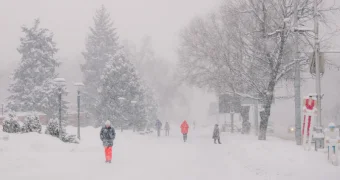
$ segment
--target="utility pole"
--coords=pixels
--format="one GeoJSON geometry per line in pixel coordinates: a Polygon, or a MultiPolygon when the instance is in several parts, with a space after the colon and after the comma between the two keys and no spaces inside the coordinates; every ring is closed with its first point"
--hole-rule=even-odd
{"type": "Polygon", "coordinates": [[[61,116],[62,111],[62,101],[61,103],[62,99],[62,90],[60,86],[59,89],[59,138],[62,139],[62,121],[61,123],[62,119],[61,121],[62,115],[61,116]]]}
{"type": "Polygon", "coordinates": [[[295,0],[294,3],[294,12],[293,16],[294,16],[293,22],[294,30],[294,37],[295,41],[294,44],[293,53],[294,61],[296,61],[295,66],[295,77],[294,81],[295,95],[295,137],[296,143],[297,145],[301,145],[301,97],[301,93],[300,86],[301,88],[300,80],[301,82],[300,71],[300,64],[301,63],[297,62],[298,58],[298,34],[297,30],[298,26],[298,8],[299,0],[295,0]]]}
{"type": "Polygon", "coordinates": [[[317,125],[320,126],[322,125],[321,118],[321,93],[320,74],[320,69],[319,46],[320,45],[319,38],[319,28],[318,15],[317,0],[314,0],[314,29],[315,37],[314,54],[315,60],[316,84],[317,102],[317,125]]]}
{"type": "Polygon", "coordinates": [[[230,106],[231,104],[230,108],[230,112],[231,126],[231,133],[234,133],[234,114],[233,105],[231,102],[230,106]]]}
{"type": "Polygon", "coordinates": [[[257,100],[253,100],[255,101],[254,106],[254,119],[255,131],[257,137],[258,135],[258,125],[259,127],[258,122],[258,100],[256,99],[257,100]]]}
{"type": "Polygon", "coordinates": [[[62,121],[61,123],[62,115],[62,85],[66,82],[64,78],[55,78],[54,81],[58,86],[58,91],[59,107],[59,138],[62,139],[62,121]]]}
{"type": "Polygon", "coordinates": [[[77,100],[78,112],[78,121],[77,134],[79,141],[80,139],[80,90],[78,90],[77,100]]]}
{"type": "Polygon", "coordinates": [[[230,116],[231,114],[231,133],[234,133],[234,112],[231,112],[230,116]]]}

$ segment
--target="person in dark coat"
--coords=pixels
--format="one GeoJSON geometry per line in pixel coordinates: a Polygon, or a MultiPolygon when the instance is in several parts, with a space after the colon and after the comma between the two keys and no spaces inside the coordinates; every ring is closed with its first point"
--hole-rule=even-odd
{"type": "Polygon", "coordinates": [[[162,127],[162,124],[160,120],[157,120],[156,122],[157,136],[159,137],[160,136],[160,132],[162,127]]]}
{"type": "Polygon", "coordinates": [[[221,144],[220,139],[220,131],[218,125],[219,124],[215,124],[214,130],[213,133],[213,137],[215,145],[216,143],[216,139],[220,145],[221,144]]]}
{"type": "Polygon", "coordinates": [[[111,124],[109,120],[108,119],[105,123],[105,124],[104,128],[103,126],[100,132],[100,139],[102,140],[105,151],[106,163],[111,163],[112,156],[112,152],[113,140],[114,140],[116,135],[115,131],[113,127],[111,127],[111,124]]]}
{"type": "Polygon", "coordinates": [[[165,135],[168,136],[169,136],[169,134],[170,126],[168,122],[166,122],[165,125],[164,129],[165,127],[165,135]]]}

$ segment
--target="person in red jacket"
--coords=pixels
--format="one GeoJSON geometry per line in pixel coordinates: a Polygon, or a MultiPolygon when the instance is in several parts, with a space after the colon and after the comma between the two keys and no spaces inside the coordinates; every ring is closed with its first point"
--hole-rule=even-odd
{"type": "Polygon", "coordinates": [[[184,120],[181,125],[180,128],[181,128],[181,132],[183,135],[183,139],[185,143],[187,139],[187,137],[189,126],[186,120],[184,120]]]}

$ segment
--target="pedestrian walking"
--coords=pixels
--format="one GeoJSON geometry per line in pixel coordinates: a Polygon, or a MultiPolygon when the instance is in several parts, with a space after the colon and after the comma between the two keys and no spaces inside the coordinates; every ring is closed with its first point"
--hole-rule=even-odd
{"type": "Polygon", "coordinates": [[[220,131],[218,125],[219,124],[215,124],[214,130],[213,133],[213,137],[212,137],[214,140],[215,145],[216,143],[217,140],[219,144],[221,144],[220,139],[220,131]]]}
{"type": "Polygon", "coordinates": [[[328,160],[332,162],[333,165],[338,165],[339,162],[338,157],[338,145],[340,142],[339,130],[333,122],[332,121],[324,131],[325,137],[325,144],[327,149],[328,155],[328,160]]]}
{"type": "Polygon", "coordinates": [[[181,128],[181,132],[183,135],[183,139],[185,143],[187,141],[187,137],[189,126],[186,120],[184,120],[181,125],[180,128],[181,128]]]}
{"type": "Polygon", "coordinates": [[[105,152],[106,163],[111,163],[112,157],[112,150],[113,142],[115,138],[116,134],[114,128],[110,126],[112,125],[108,119],[105,123],[105,124],[104,128],[103,126],[100,132],[100,139],[102,140],[105,152]]]}
{"type": "Polygon", "coordinates": [[[169,136],[170,126],[168,122],[166,122],[165,125],[164,129],[165,127],[165,135],[168,136],[169,136]]]}
{"type": "Polygon", "coordinates": [[[157,136],[159,137],[160,136],[160,132],[162,127],[162,124],[160,120],[157,120],[156,122],[157,136]]]}

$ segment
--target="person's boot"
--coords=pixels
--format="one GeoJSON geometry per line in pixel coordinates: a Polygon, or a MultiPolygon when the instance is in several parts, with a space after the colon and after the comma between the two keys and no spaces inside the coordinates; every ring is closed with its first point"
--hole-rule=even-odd
{"type": "Polygon", "coordinates": [[[109,160],[108,163],[111,163],[111,160],[109,160]]]}

